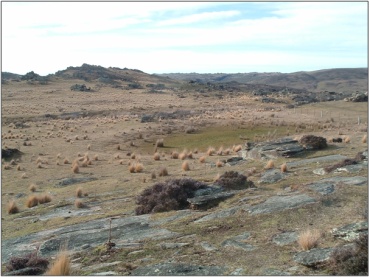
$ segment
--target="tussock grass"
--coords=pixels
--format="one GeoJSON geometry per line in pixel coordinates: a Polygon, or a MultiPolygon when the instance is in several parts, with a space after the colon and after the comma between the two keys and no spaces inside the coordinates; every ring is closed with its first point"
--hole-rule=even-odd
{"type": "Polygon", "coordinates": [[[168,176],[168,172],[167,168],[163,167],[160,169],[158,176],[159,175],[160,177],[167,176],[168,176]]]}
{"type": "Polygon", "coordinates": [[[188,161],[184,161],[182,164],[182,166],[181,166],[183,171],[189,171],[190,169],[190,167],[188,161]]]}
{"type": "Polygon", "coordinates": [[[63,162],[65,164],[69,164],[70,163],[68,159],[66,157],[63,162]]]}
{"type": "Polygon", "coordinates": [[[240,151],[242,149],[242,145],[235,145],[237,146],[233,147],[233,151],[236,152],[240,151]]]}
{"type": "Polygon", "coordinates": [[[76,197],[81,198],[83,194],[81,186],[80,188],[79,186],[76,190],[76,197]]]}
{"type": "Polygon", "coordinates": [[[361,142],[363,143],[367,143],[367,134],[366,134],[362,137],[361,142]]]}
{"type": "Polygon", "coordinates": [[[153,172],[151,174],[151,179],[156,179],[156,174],[157,173],[153,172]]]}
{"type": "Polygon", "coordinates": [[[319,242],[321,235],[320,231],[316,230],[306,230],[300,234],[297,241],[301,249],[306,251],[311,249],[317,246],[319,242]]]}
{"type": "Polygon", "coordinates": [[[221,167],[225,164],[219,160],[216,162],[216,166],[219,167],[221,167]]]}
{"type": "Polygon", "coordinates": [[[50,195],[48,194],[41,194],[43,195],[39,195],[38,198],[37,196],[39,204],[43,204],[46,203],[51,202],[52,199],[50,195]]]}
{"type": "Polygon", "coordinates": [[[200,164],[201,163],[205,163],[206,159],[206,156],[201,156],[199,159],[200,164]]]}
{"type": "Polygon", "coordinates": [[[14,214],[19,212],[19,209],[17,205],[14,200],[11,200],[8,204],[7,208],[8,214],[14,214]]]}
{"type": "Polygon", "coordinates": [[[39,201],[37,196],[33,195],[32,195],[28,197],[26,201],[26,206],[29,208],[33,207],[38,205],[39,201]]]}
{"type": "Polygon", "coordinates": [[[135,172],[138,173],[142,172],[144,169],[143,164],[139,163],[136,163],[135,166],[135,172]]]}
{"type": "Polygon", "coordinates": [[[274,162],[273,160],[269,160],[264,168],[267,169],[271,169],[275,167],[274,162]]]}
{"type": "Polygon", "coordinates": [[[282,164],[280,168],[281,170],[281,172],[287,172],[287,164],[285,163],[283,164],[282,164]]]}
{"type": "Polygon", "coordinates": [[[160,159],[160,154],[156,152],[155,154],[154,152],[153,158],[155,161],[159,161],[160,159]]]}
{"type": "Polygon", "coordinates": [[[185,160],[187,156],[187,152],[184,150],[183,152],[179,154],[178,158],[182,160],[185,160]]]}
{"type": "Polygon", "coordinates": [[[50,268],[46,271],[45,275],[52,276],[66,276],[70,275],[71,271],[71,262],[69,256],[66,252],[62,251],[64,252],[59,253],[55,261],[50,268]]]}
{"type": "Polygon", "coordinates": [[[76,199],[74,204],[76,208],[81,208],[85,207],[84,203],[79,199],[76,199]]]}
{"type": "Polygon", "coordinates": [[[164,140],[162,139],[158,139],[156,142],[156,147],[164,147],[164,140]]]}
{"type": "Polygon", "coordinates": [[[349,136],[346,136],[344,140],[345,143],[350,143],[351,140],[349,136]]]}
{"type": "Polygon", "coordinates": [[[29,187],[29,189],[31,192],[35,192],[37,188],[35,184],[31,184],[29,187]]]}
{"type": "Polygon", "coordinates": [[[206,150],[208,151],[206,152],[208,156],[211,156],[215,154],[215,148],[214,147],[210,147],[206,150]]]}
{"type": "Polygon", "coordinates": [[[72,166],[72,172],[76,174],[79,173],[79,165],[76,163],[75,162],[72,166]]]}
{"type": "Polygon", "coordinates": [[[3,168],[5,169],[3,170],[10,170],[12,167],[11,168],[10,164],[4,164],[3,168]]]}
{"type": "Polygon", "coordinates": [[[174,159],[178,159],[179,157],[179,153],[177,151],[173,151],[171,154],[171,158],[174,159]]]}

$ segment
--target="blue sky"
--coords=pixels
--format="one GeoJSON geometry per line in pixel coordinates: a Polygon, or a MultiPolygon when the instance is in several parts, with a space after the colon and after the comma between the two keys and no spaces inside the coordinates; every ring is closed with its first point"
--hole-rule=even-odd
{"type": "Polygon", "coordinates": [[[107,67],[114,67],[140,69],[147,73],[194,72],[204,73],[273,72],[291,72],[332,68],[357,67],[367,67],[368,55],[368,2],[362,2],[112,2],[2,2],[2,71],[24,74],[30,71],[43,75],[51,74],[71,66],[79,66],[85,63],[107,67]]]}

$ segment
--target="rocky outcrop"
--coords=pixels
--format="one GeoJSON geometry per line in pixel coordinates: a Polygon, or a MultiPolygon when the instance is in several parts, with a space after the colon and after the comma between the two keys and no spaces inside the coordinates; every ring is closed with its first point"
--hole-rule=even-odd
{"type": "Polygon", "coordinates": [[[334,237],[340,238],[346,241],[353,241],[359,238],[360,235],[363,234],[367,235],[368,233],[368,222],[364,221],[365,222],[361,222],[349,224],[332,230],[332,235],[333,233],[334,237]]]}
{"type": "Polygon", "coordinates": [[[315,267],[330,259],[331,254],[334,252],[334,248],[324,248],[322,249],[313,249],[295,254],[293,258],[295,262],[310,267],[315,267]]]}
{"type": "Polygon", "coordinates": [[[353,93],[352,96],[345,98],[344,101],[351,102],[368,102],[368,94],[366,93],[353,93]]]}

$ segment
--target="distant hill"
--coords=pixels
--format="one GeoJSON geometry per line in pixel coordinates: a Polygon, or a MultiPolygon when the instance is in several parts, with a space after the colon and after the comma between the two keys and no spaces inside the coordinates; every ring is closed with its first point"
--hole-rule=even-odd
{"type": "Polygon", "coordinates": [[[4,80],[9,80],[14,79],[12,80],[19,79],[23,76],[22,75],[8,72],[2,72],[1,75],[1,79],[4,80]]]}
{"type": "Polygon", "coordinates": [[[210,74],[186,73],[179,73],[157,74],[160,76],[164,76],[179,80],[194,81],[206,83],[209,82],[229,82],[234,81],[245,84],[260,84],[300,89],[304,89],[315,92],[328,91],[351,93],[358,91],[364,92],[368,90],[368,68],[339,68],[337,69],[328,69],[313,71],[303,71],[292,73],[281,73],[277,72],[263,73],[254,72],[248,73],[244,73],[226,74],[222,73],[210,74]]]}

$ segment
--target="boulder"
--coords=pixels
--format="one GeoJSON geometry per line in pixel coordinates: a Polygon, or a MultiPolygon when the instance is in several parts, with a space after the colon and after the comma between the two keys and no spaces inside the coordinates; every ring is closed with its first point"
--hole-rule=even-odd
{"type": "Polygon", "coordinates": [[[285,232],[278,234],[273,237],[272,241],[276,244],[280,246],[283,246],[288,245],[297,241],[298,238],[298,234],[295,232],[285,232]]]}
{"type": "Polygon", "coordinates": [[[287,174],[284,173],[279,170],[275,169],[269,169],[265,171],[258,182],[259,183],[266,183],[270,184],[275,183],[283,179],[284,179],[287,174]]]}
{"type": "Polygon", "coordinates": [[[322,249],[313,249],[295,254],[293,258],[295,262],[310,267],[315,267],[330,259],[330,257],[334,250],[334,248],[324,248],[322,249]]]}
{"type": "Polygon", "coordinates": [[[254,145],[248,145],[247,150],[238,151],[240,156],[244,159],[273,159],[279,157],[293,157],[297,155],[302,153],[305,149],[297,142],[299,141],[289,138],[284,138],[274,141],[258,143],[254,145]]]}
{"type": "Polygon", "coordinates": [[[2,151],[1,158],[6,160],[15,159],[13,158],[18,158],[23,154],[20,150],[11,148],[5,148],[7,149],[2,149],[2,151]]]}

